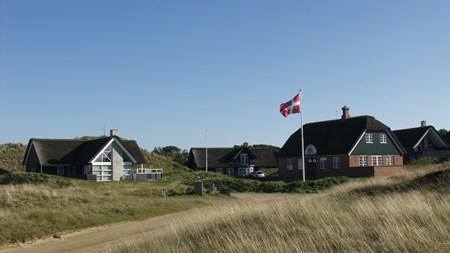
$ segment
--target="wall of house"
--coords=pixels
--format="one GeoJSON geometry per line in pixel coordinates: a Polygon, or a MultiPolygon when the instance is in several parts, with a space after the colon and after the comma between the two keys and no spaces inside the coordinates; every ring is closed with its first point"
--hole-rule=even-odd
{"type": "Polygon", "coordinates": [[[398,149],[395,146],[389,136],[384,131],[382,132],[369,132],[369,131],[365,133],[368,134],[372,134],[373,136],[373,142],[371,143],[366,143],[365,136],[363,136],[352,152],[351,154],[354,155],[382,155],[386,154],[399,155],[400,153],[398,149]],[[380,143],[380,135],[382,134],[386,134],[387,139],[386,143],[380,143]]]}
{"type": "Polygon", "coordinates": [[[123,157],[121,153],[119,148],[115,143],[111,144],[113,145],[112,163],[112,181],[120,181],[123,174],[124,166],[123,168],[124,162],[123,157]]]}
{"type": "Polygon", "coordinates": [[[349,160],[347,155],[336,155],[334,156],[325,156],[315,157],[316,161],[317,159],[316,166],[317,176],[318,178],[334,176],[348,176],[348,170],[349,160]],[[334,168],[333,165],[333,157],[335,157],[338,156],[340,160],[340,163],[339,168],[334,168]],[[321,170],[320,165],[320,158],[327,158],[326,164],[326,168],[321,170]]]}
{"type": "Polygon", "coordinates": [[[38,158],[34,148],[33,146],[28,157],[27,164],[25,165],[27,173],[28,172],[32,172],[34,168],[35,170],[35,172],[40,172],[40,166],[38,158]]]}
{"type": "MultiPolygon", "coordinates": [[[[360,167],[359,159],[360,155],[350,155],[349,158],[349,167],[360,167]]],[[[403,160],[403,156],[399,155],[394,155],[394,166],[400,166],[404,165],[403,160]]],[[[372,155],[367,155],[367,162],[368,166],[372,165],[372,155]]],[[[387,155],[383,155],[383,163],[386,163],[386,159],[387,155]]]]}
{"type": "MultiPolygon", "coordinates": [[[[400,155],[394,155],[394,166],[379,166],[375,167],[373,166],[359,167],[359,155],[354,155],[350,156],[344,155],[339,155],[340,159],[340,169],[333,168],[333,156],[310,156],[305,157],[305,167],[307,168],[305,172],[307,178],[312,178],[308,173],[308,159],[315,159],[316,161],[314,165],[316,174],[313,178],[319,178],[337,176],[362,177],[383,176],[398,175],[403,173],[403,157],[400,155]],[[326,166],[325,170],[320,168],[320,158],[322,157],[327,158],[326,166]]],[[[297,161],[298,157],[292,157],[293,170],[287,170],[287,158],[278,158],[278,164],[279,168],[278,170],[280,178],[293,179],[302,179],[302,170],[299,171],[297,161]]],[[[367,157],[368,161],[368,165],[372,164],[372,158],[369,154],[367,157]]],[[[386,156],[383,156],[383,161],[386,162],[386,156]]]]}
{"type": "Polygon", "coordinates": [[[289,179],[297,179],[301,180],[302,178],[302,170],[298,170],[298,161],[299,157],[293,157],[288,159],[292,159],[293,169],[291,170],[287,170],[287,159],[289,158],[278,158],[278,169],[279,177],[289,179]]]}
{"type": "Polygon", "coordinates": [[[389,176],[400,175],[404,173],[405,171],[404,167],[402,166],[383,166],[381,167],[374,167],[374,176],[389,176]]]}

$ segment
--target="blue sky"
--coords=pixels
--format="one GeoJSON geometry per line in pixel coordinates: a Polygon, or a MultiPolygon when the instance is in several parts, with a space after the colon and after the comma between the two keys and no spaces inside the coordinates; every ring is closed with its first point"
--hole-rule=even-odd
{"type": "Polygon", "coordinates": [[[280,103],[288,101],[302,88],[303,94],[304,123],[333,119],[341,115],[341,107],[348,104],[351,116],[372,115],[393,129],[417,127],[423,119],[438,129],[450,127],[450,1],[381,0],[377,1],[346,0],[340,1],[264,1],[201,1],[163,1],[39,0],[0,0],[0,143],[15,142],[27,143],[30,138],[67,138],[102,135],[104,129],[118,128],[120,136],[137,140],[142,147],[150,150],[157,146],[174,145],[186,149],[205,145],[205,129],[208,129],[208,146],[231,146],[245,142],[280,146],[300,126],[300,115],[292,115],[285,120],[278,111],[280,103]]]}

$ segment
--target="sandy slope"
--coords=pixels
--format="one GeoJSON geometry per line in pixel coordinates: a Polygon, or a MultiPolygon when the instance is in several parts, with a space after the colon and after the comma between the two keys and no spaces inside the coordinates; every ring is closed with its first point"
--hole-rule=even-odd
{"type": "Polygon", "coordinates": [[[17,253],[22,252],[44,253],[77,252],[109,252],[110,249],[115,248],[120,245],[144,236],[149,233],[157,233],[159,229],[165,227],[174,222],[178,223],[185,221],[184,216],[201,211],[206,212],[221,205],[228,205],[230,201],[267,201],[284,198],[298,198],[298,195],[275,194],[233,194],[237,199],[213,202],[213,206],[202,207],[150,219],[142,221],[130,222],[108,226],[92,228],[68,234],[61,235],[61,238],[49,238],[41,240],[12,246],[8,248],[1,250],[0,253],[11,252],[17,253]]]}

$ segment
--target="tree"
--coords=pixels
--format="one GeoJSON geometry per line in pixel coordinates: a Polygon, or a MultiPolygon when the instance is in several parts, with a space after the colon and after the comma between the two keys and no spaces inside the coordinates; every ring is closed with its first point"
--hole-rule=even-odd
{"type": "Polygon", "coordinates": [[[188,157],[188,151],[184,149],[183,151],[179,148],[175,146],[167,146],[163,147],[155,147],[152,152],[166,157],[174,161],[184,165],[187,163],[188,157]]]}

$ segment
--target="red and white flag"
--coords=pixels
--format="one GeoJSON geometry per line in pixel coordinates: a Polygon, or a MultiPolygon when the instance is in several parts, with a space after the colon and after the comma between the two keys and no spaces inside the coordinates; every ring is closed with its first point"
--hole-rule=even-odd
{"type": "Polygon", "coordinates": [[[300,95],[300,91],[293,99],[285,103],[280,104],[280,113],[285,117],[286,117],[290,114],[299,113],[301,112],[301,106],[300,95]]]}

